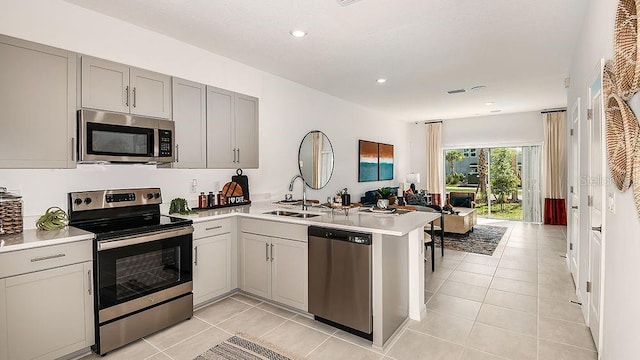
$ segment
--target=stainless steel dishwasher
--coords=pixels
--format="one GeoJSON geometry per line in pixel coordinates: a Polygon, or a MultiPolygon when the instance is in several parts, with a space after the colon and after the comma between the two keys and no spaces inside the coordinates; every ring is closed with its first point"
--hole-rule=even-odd
{"type": "Polygon", "coordinates": [[[372,336],[372,309],[371,234],[352,232],[341,230],[310,226],[308,230],[309,295],[308,299],[308,310],[316,319],[371,340],[372,336]]]}

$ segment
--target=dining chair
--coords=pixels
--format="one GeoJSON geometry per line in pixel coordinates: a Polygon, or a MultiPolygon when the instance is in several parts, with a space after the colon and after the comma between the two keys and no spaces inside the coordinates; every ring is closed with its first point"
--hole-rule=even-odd
{"type": "MultiPolygon", "coordinates": [[[[425,252],[429,247],[431,250],[431,262],[432,272],[436,271],[435,270],[435,257],[434,242],[432,237],[425,229],[424,234],[424,240],[425,252]]],[[[425,262],[427,260],[426,256],[425,258],[425,262]]]]}

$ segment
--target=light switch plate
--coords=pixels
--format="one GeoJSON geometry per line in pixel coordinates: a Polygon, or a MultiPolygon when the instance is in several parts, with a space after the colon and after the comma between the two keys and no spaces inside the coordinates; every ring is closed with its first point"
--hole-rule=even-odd
{"type": "Polygon", "coordinates": [[[198,182],[197,184],[197,179],[192,179],[191,183],[190,192],[191,193],[197,193],[197,188],[198,182]]]}
{"type": "Polygon", "coordinates": [[[609,193],[608,194],[607,204],[609,212],[615,214],[615,193],[613,192],[609,193]]]}

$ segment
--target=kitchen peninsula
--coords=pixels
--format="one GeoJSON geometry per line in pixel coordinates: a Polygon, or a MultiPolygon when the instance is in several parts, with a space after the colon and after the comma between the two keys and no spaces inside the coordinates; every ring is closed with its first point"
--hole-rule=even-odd
{"type": "MultiPolygon", "coordinates": [[[[307,312],[307,258],[307,227],[312,226],[368,233],[372,233],[372,270],[373,346],[377,348],[384,347],[402,324],[409,318],[420,321],[425,316],[426,310],[424,295],[424,264],[423,227],[440,216],[436,213],[410,212],[401,215],[393,214],[372,214],[353,209],[348,213],[313,207],[310,211],[301,211],[300,207],[280,206],[269,202],[255,203],[251,205],[211,210],[184,216],[194,221],[194,247],[198,244],[199,232],[208,230],[219,233],[227,224],[220,222],[226,219],[236,221],[237,236],[235,246],[230,246],[237,251],[237,256],[232,256],[231,268],[236,269],[239,274],[231,280],[231,289],[238,288],[245,292],[288,305],[307,312]],[[303,248],[292,259],[306,269],[281,274],[282,279],[277,284],[276,269],[268,268],[268,272],[274,271],[273,279],[267,279],[270,286],[261,286],[247,275],[256,262],[264,261],[265,255],[264,244],[279,247],[281,239],[295,245],[299,244],[303,248]],[[257,247],[258,254],[252,259],[247,244],[256,240],[256,236],[267,238],[261,247],[257,247]],[[285,281],[292,283],[305,283],[299,287],[300,298],[295,301],[294,290],[287,288],[279,292],[278,288],[285,281]],[[312,214],[316,216],[306,218],[271,214],[275,211],[312,214]]],[[[279,253],[278,261],[283,259],[285,249],[293,249],[285,245],[279,253]]],[[[258,269],[258,276],[263,276],[265,269],[258,269]]],[[[194,283],[194,294],[197,294],[197,287],[194,283]]]]}

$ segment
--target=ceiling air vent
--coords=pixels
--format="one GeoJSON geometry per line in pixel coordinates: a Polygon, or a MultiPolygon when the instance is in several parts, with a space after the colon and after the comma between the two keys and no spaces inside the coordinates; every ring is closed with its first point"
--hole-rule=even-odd
{"type": "Polygon", "coordinates": [[[467,92],[466,91],[465,89],[457,89],[455,90],[450,90],[446,92],[449,94],[455,94],[467,92]]]}
{"type": "Polygon", "coordinates": [[[335,0],[342,6],[347,6],[359,1],[361,0],[335,0]]]}

